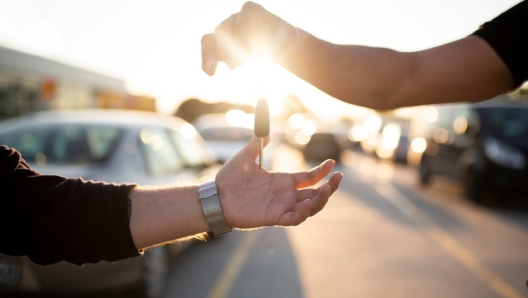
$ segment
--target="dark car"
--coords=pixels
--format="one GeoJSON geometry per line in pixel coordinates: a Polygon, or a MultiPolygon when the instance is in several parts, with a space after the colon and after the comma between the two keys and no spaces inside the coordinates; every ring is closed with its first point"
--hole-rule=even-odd
{"type": "Polygon", "coordinates": [[[479,202],[489,197],[505,200],[513,196],[527,199],[528,193],[528,105],[516,102],[492,101],[470,104],[428,106],[430,110],[418,119],[413,120],[413,137],[425,139],[427,146],[421,158],[419,169],[420,181],[426,185],[434,175],[440,175],[464,182],[467,198],[479,202]]]}
{"type": "Polygon", "coordinates": [[[375,150],[376,155],[380,158],[387,159],[391,159],[396,162],[407,163],[408,143],[408,135],[409,127],[408,122],[402,121],[397,122],[390,122],[384,126],[381,132],[381,139],[375,150]]]}
{"type": "MultiPolygon", "coordinates": [[[[87,111],[44,112],[16,119],[0,122],[0,143],[17,149],[31,166],[40,173],[119,183],[131,182],[143,185],[156,185],[195,180],[213,180],[219,167],[215,162],[214,155],[192,125],[176,117],[145,112],[101,111],[87,111]]],[[[162,293],[168,277],[169,258],[181,249],[179,243],[150,249],[142,256],[114,263],[102,262],[95,264],[86,264],[82,267],[63,262],[48,266],[35,265],[26,257],[9,257],[0,254],[0,291],[72,295],[82,293],[92,296],[99,292],[132,287],[143,297],[159,297],[162,293]]]]}
{"type": "Polygon", "coordinates": [[[323,161],[327,159],[333,159],[337,162],[339,162],[342,149],[334,134],[327,132],[315,132],[310,138],[310,139],[304,148],[303,151],[304,158],[308,161],[315,161],[313,162],[323,161]]]}

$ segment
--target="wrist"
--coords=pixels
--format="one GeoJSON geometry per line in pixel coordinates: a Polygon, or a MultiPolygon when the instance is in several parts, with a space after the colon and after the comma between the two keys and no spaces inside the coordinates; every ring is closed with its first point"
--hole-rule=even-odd
{"type": "Polygon", "coordinates": [[[292,55],[297,49],[300,42],[302,32],[303,31],[288,23],[283,21],[283,23],[279,26],[278,33],[272,38],[270,50],[274,58],[279,64],[286,60],[289,60],[292,55]]]}
{"type": "Polygon", "coordinates": [[[137,249],[143,249],[151,246],[184,238],[204,232],[208,230],[208,226],[203,214],[201,205],[197,195],[199,187],[197,185],[190,187],[165,187],[161,188],[153,187],[136,187],[128,194],[131,201],[131,213],[129,225],[133,241],[137,249]]]}
{"type": "Polygon", "coordinates": [[[231,232],[232,229],[227,224],[224,217],[222,207],[220,204],[219,196],[215,181],[209,181],[211,182],[204,183],[200,185],[198,190],[200,202],[202,206],[202,210],[210,232],[215,236],[218,236],[226,233],[231,232]]]}

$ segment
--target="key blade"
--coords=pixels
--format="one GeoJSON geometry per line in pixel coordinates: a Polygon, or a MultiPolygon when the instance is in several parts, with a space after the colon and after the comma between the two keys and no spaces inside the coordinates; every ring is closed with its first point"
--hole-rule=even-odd
{"type": "Polygon", "coordinates": [[[265,137],[269,135],[270,131],[270,120],[268,104],[266,99],[260,99],[257,104],[255,112],[254,133],[256,137],[265,137]]]}
{"type": "Polygon", "coordinates": [[[263,142],[263,138],[260,138],[260,146],[259,163],[259,169],[263,169],[263,146],[264,148],[263,142]]]}

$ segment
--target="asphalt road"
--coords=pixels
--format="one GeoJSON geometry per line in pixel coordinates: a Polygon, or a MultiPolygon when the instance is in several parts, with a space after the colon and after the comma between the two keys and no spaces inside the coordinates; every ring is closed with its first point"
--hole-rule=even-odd
{"type": "MultiPolygon", "coordinates": [[[[170,279],[165,297],[212,297],[217,298],[304,297],[528,297],[525,283],[528,278],[528,209],[524,206],[482,206],[466,201],[460,186],[450,181],[435,178],[429,188],[418,186],[415,170],[404,165],[380,162],[374,158],[347,151],[337,170],[344,172],[343,182],[323,211],[299,226],[288,228],[266,228],[253,231],[236,231],[205,243],[197,243],[179,255],[171,266],[170,279]]],[[[296,151],[284,150],[274,155],[274,169],[282,171],[298,170],[313,166],[305,163],[296,151]]]]}

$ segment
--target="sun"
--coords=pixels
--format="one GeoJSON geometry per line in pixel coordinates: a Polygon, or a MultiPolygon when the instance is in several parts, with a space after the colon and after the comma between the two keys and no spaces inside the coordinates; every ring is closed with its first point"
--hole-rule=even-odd
{"type": "Polygon", "coordinates": [[[279,115],[282,111],[283,102],[285,98],[290,92],[284,78],[285,70],[273,62],[272,58],[265,56],[261,56],[257,58],[255,57],[248,59],[244,65],[238,66],[235,70],[231,70],[225,65],[220,64],[215,75],[218,78],[222,78],[226,84],[219,86],[225,94],[229,93],[233,95],[230,99],[233,102],[251,105],[255,106],[259,99],[267,99],[271,115],[279,115]]]}
{"type": "Polygon", "coordinates": [[[274,78],[276,74],[277,69],[272,60],[268,57],[251,58],[248,63],[244,66],[247,77],[247,79],[252,80],[253,84],[256,84],[257,88],[255,91],[255,96],[257,99],[269,97],[269,89],[275,85],[274,78]]]}

